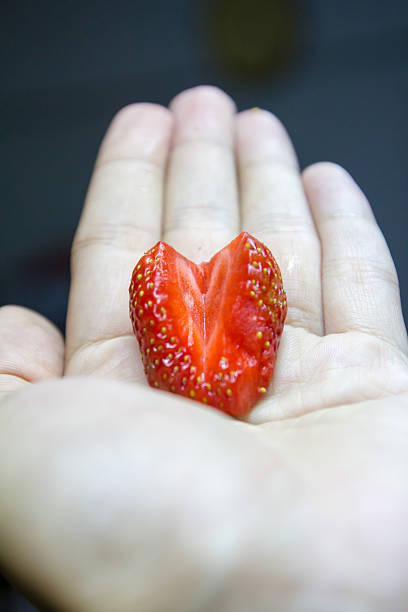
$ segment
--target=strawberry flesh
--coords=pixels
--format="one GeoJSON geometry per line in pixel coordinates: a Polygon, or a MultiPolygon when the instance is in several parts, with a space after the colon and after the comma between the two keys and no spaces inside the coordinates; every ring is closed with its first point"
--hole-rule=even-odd
{"type": "Polygon", "coordinates": [[[143,255],[133,271],[130,287],[130,314],[134,331],[139,343],[147,379],[150,385],[186,396],[237,416],[247,413],[265,392],[272,377],[276,354],[282,332],[287,309],[286,297],[279,268],[269,249],[244,231],[208,262],[196,265],[164,242],[159,242],[143,255]]]}

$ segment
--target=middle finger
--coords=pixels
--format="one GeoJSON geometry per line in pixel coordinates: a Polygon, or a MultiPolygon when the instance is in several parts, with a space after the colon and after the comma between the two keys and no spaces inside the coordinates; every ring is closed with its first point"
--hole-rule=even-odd
{"type": "Polygon", "coordinates": [[[224,92],[214,87],[202,86],[181,92],[172,102],[169,109],[173,110],[175,125],[169,162],[165,199],[163,239],[187,257],[199,263],[208,259],[237,235],[239,228],[239,212],[233,140],[234,142],[233,121],[236,106],[224,92]]]}

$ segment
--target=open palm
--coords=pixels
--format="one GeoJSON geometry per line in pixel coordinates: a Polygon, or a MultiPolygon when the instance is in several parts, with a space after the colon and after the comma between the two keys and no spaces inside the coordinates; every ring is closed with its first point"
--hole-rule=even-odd
{"type": "Polygon", "coordinates": [[[0,563],[6,573],[37,601],[56,610],[226,611],[292,611],[405,610],[407,601],[408,536],[404,521],[408,511],[406,468],[408,461],[408,346],[393,261],[366,199],[347,173],[334,164],[316,164],[300,175],[292,145],[281,123],[269,113],[257,109],[236,114],[232,101],[216,88],[200,87],[179,94],[168,109],[147,103],[128,106],[114,118],[101,147],[72,251],[72,278],[65,345],[51,324],[35,313],[14,306],[0,309],[0,390],[0,445],[5,459],[0,467],[0,563]],[[132,269],[141,254],[161,238],[198,263],[207,259],[243,230],[247,231],[269,246],[280,266],[288,299],[288,313],[272,384],[265,398],[241,422],[194,402],[148,388],[128,314],[127,290],[132,269]]]}

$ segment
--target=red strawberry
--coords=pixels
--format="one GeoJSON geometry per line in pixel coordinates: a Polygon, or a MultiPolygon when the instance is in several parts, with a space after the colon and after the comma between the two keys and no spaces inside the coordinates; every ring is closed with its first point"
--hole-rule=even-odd
{"type": "Polygon", "coordinates": [[[165,243],[159,242],[140,259],[133,272],[130,287],[130,313],[134,331],[139,342],[146,374],[150,385],[189,397],[234,415],[241,415],[249,411],[266,390],[273,374],[274,364],[287,309],[287,304],[279,268],[269,249],[247,233],[242,233],[208,262],[196,265],[165,243]]]}

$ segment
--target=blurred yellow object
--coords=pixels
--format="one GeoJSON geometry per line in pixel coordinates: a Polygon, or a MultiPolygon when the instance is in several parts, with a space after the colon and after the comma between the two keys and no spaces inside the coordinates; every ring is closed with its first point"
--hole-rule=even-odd
{"type": "Polygon", "coordinates": [[[214,0],[210,6],[209,23],[211,39],[222,62],[237,71],[257,76],[284,69],[293,55],[297,40],[297,15],[295,3],[290,0],[214,0]]]}

